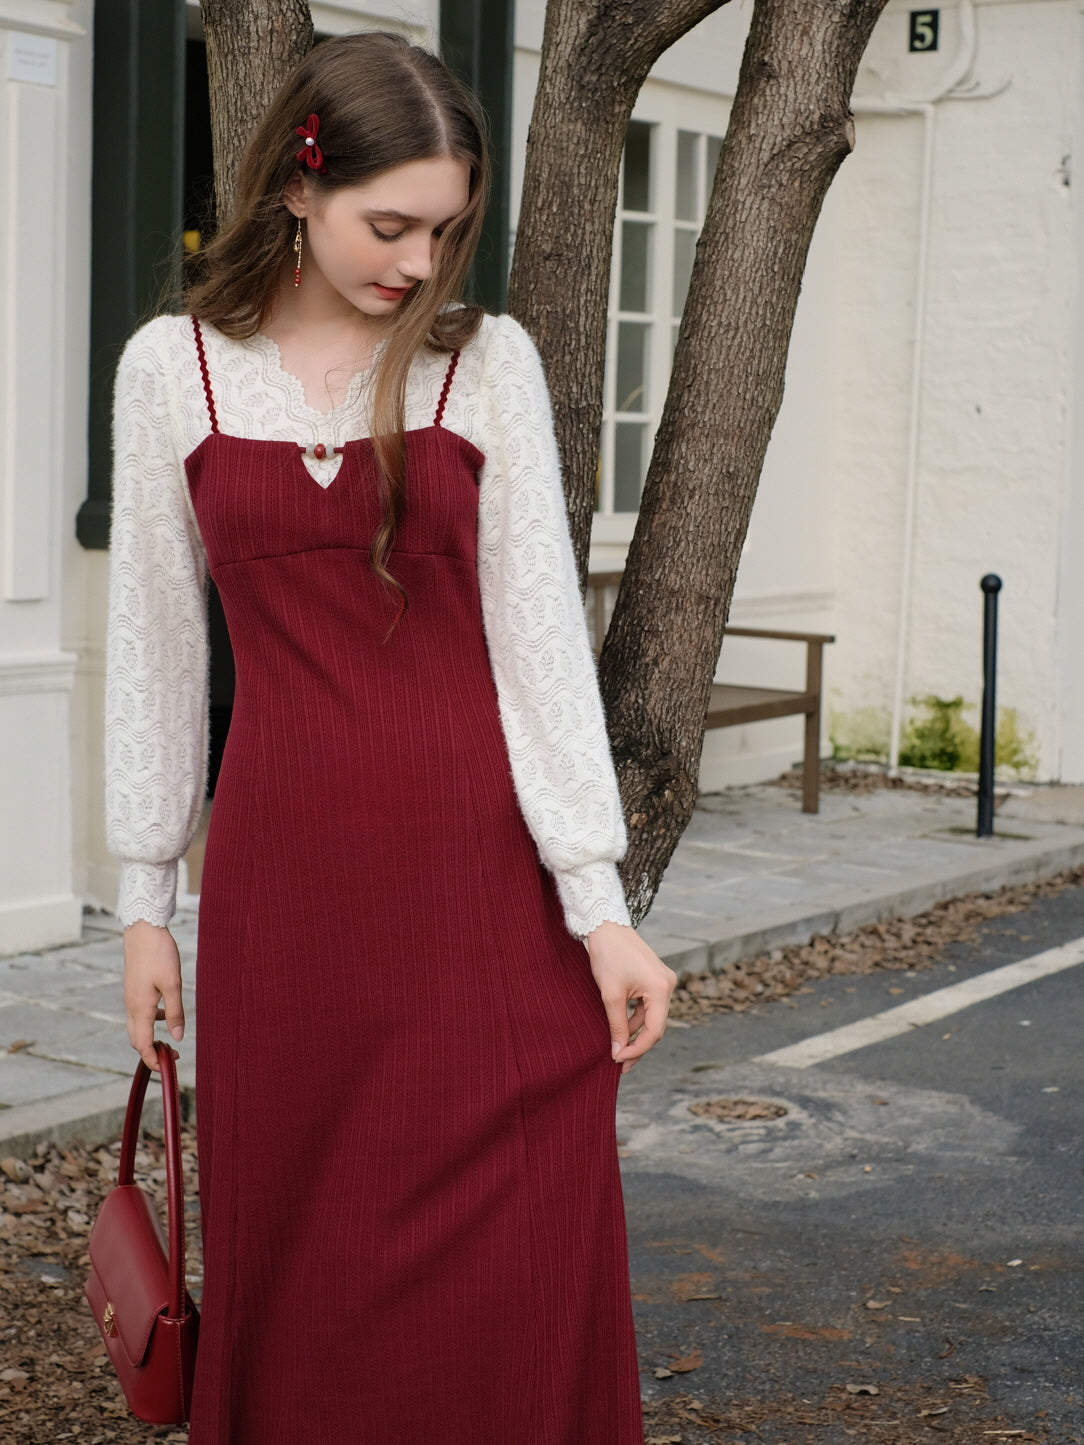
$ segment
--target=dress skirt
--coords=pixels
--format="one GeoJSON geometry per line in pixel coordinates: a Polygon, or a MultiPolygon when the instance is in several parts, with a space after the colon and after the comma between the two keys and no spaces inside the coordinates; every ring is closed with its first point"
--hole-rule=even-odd
{"type": "Polygon", "coordinates": [[[206,1284],[189,1445],[641,1445],[639,1396],[614,1119],[619,1070],[610,1059],[608,1026],[582,944],[570,936],[517,804],[484,640],[475,561],[479,452],[437,424],[406,435],[410,503],[389,564],[408,602],[372,572],[368,546],[378,521],[375,461],[368,441],[347,443],[338,475],[325,490],[310,477],[297,446],[212,434],[187,461],[189,488],[234,647],[238,686],[202,875],[197,985],[200,1179],[206,1284]]]}

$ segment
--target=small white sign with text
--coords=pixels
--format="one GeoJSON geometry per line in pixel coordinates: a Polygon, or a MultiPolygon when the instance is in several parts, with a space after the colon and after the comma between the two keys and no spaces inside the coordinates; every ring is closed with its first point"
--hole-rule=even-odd
{"type": "Polygon", "coordinates": [[[7,76],[9,80],[34,83],[47,86],[55,86],[57,78],[57,60],[58,44],[56,39],[23,32],[9,32],[7,39],[7,76]]]}

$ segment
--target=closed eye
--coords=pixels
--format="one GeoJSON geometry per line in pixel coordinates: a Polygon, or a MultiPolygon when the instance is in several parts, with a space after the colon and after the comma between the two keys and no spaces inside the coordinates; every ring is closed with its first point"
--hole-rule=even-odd
{"type": "Polygon", "coordinates": [[[386,233],[382,231],[374,225],[371,225],[371,229],[375,237],[380,240],[389,243],[394,242],[402,238],[405,233],[405,228],[393,233],[386,233]]]}

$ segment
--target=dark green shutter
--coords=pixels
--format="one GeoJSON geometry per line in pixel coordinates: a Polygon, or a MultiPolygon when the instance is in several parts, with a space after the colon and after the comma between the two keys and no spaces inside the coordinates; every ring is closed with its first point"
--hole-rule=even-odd
{"type": "Polygon", "coordinates": [[[494,311],[504,310],[509,265],[510,193],[514,28],[514,0],[440,0],[440,34],[443,59],[474,89],[489,117],[494,165],[494,187],[473,276],[475,298],[494,311]]]}
{"type": "Polygon", "coordinates": [[[175,299],[181,264],[185,24],[185,0],[96,0],[94,23],[91,320],[88,440],[88,495],[78,514],[75,531],[85,548],[105,548],[108,544],[111,467],[110,417],[114,372],[123,345],[138,324],[175,299]]]}

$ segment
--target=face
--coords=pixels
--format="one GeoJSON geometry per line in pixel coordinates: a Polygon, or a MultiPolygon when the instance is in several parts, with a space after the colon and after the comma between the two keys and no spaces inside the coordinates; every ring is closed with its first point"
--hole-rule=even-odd
{"type": "Polygon", "coordinates": [[[382,173],[366,184],[336,188],[325,197],[318,196],[299,179],[288,187],[284,200],[293,214],[306,218],[303,282],[312,296],[316,288],[326,288],[330,299],[341,298],[363,314],[376,318],[389,317],[412,288],[430,275],[435,244],[444,227],[467,207],[469,195],[469,166],[463,161],[443,157],[412,161],[382,173]]]}

